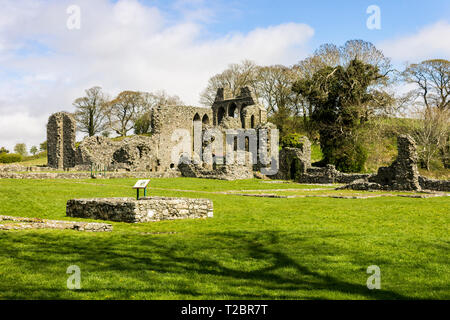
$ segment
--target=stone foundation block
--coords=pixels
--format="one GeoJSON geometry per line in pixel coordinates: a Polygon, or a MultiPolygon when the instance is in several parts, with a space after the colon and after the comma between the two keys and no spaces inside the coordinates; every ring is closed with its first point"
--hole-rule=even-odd
{"type": "Polygon", "coordinates": [[[148,222],[166,220],[203,218],[213,217],[213,202],[208,199],[197,199],[169,197],[145,197],[138,200],[131,198],[106,198],[76,199],[68,200],[66,208],[66,215],[71,217],[95,219],[132,223],[141,222],[148,222]]]}

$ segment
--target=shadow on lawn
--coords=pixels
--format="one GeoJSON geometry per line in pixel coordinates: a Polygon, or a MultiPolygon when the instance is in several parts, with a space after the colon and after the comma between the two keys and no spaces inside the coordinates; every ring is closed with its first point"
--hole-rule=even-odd
{"type": "MultiPolygon", "coordinates": [[[[225,297],[231,299],[291,299],[296,297],[295,291],[303,292],[301,296],[308,298],[308,292],[323,291],[324,299],[331,292],[365,297],[371,299],[409,299],[409,297],[387,290],[368,290],[364,281],[361,285],[344,281],[336,277],[312,270],[281,250],[280,234],[273,232],[259,232],[247,233],[241,232],[205,234],[205,242],[198,237],[188,238],[167,236],[161,237],[145,237],[131,234],[94,237],[80,237],[75,233],[65,233],[61,235],[37,232],[27,233],[0,233],[0,257],[11,257],[22,273],[36,273],[53,276],[56,263],[64,273],[59,276],[66,280],[65,269],[69,265],[68,261],[79,261],[82,265],[82,270],[100,275],[104,273],[116,273],[120,276],[133,277],[134,282],[125,287],[121,287],[106,280],[103,287],[89,287],[77,293],[94,293],[101,290],[116,292],[118,298],[125,299],[133,293],[152,293],[155,297],[165,284],[171,285],[171,293],[179,295],[183,298],[192,298],[207,296],[212,299],[225,297]],[[220,294],[208,296],[208,292],[200,292],[202,279],[206,282],[213,282],[221,289],[220,294]],[[230,256],[235,260],[252,260],[257,267],[249,271],[230,261],[230,256]],[[151,283],[143,271],[156,271],[155,280],[160,282],[158,287],[151,283]],[[193,279],[189,274],[195,274],[199,286],[192,286],[193,279]],[[240,293],[233,289],[237,286],[244,288],[246,293],[240,293]],[[120,291],[126,291],[128,296],[124,296],[120,291]],[[136,288],[136,281],[142,284],[136,288]]],[[[67,297],[67,291],[64,287],[59,290],[49,285],[32,286],[18,282],[14,284],[2,282],[0,286],[1,296],[6,299],[47,298],[67,297]]],[[[326,244],[327,248],[317,247],[317,256],[327,252],[339,252],[339,248],[333,248],[326,244]]],[[[305,246],[310,254],[316,250],[310,244],[305,246]]],[[[297,246],[302,249],[301,237],[297,246]]]]}

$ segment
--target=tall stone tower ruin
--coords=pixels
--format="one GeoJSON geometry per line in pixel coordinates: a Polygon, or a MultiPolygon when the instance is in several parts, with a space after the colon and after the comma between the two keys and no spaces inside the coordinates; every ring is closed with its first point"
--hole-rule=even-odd
{"type": "Polygon", "coordinates": [[[48,162],[48,166],[53,168],[62,169],[70,168],[75,166],[75,150],[76,128],[76,122],[72,115],[66,112],[60,112],[50,115],[47,126],[47,140],[48,162]]]}

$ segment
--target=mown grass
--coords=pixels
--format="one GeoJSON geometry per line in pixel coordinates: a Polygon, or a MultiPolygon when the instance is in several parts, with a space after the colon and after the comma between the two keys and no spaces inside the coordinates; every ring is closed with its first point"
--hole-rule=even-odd
{"type": "MultiPolygon", "coordinates": [[[[155,195],[211,198],[214,203],[214,218],[203,220],[185,220],[138,224],[113,223],[114,231],[110,233],[90,233],[65,230],[0,231],[0,298],[7,299],[305,299],[450,299],[449,280],[449,238],[448,234],[450,197],[425,199],[393,198],[355,199],[308,198],[283,199],[247,197],[204,192],[213,191],[240,190],[308,189],[312,187],[295,184],[268,184],[258,180],[249,180],[234,182],[181,178],[171,179],[152,179],[150,194],[155,195]],[[66,270],[71,264],[81,267],[82,290],[68,290],[66,270]],[[366,285],[367,275],[366,270],[372,264],[381,268],[381,290],[369,290],[366,285]],[[190,192],[174,191],[177,189],[190,190],[190,192]]],[[[65,219],[65,202],[71,198],[89,197],[134,196],[133,186],[135,179],[97,180],[0,180],[0,214],[17,216],[65,219]]]]}
{"type": "Polygon", "coordinates": [[[20,165],[27,166],[46,166],[47,164],[47,157],[45,156],[46,157],[35,158],[37,159],[26,160],[19,163],[20,165]]]}

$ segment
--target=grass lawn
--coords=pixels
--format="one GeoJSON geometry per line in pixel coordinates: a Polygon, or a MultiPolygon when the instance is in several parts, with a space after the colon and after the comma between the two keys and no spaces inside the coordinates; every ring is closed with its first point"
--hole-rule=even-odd
{"type": "MultiPolygon", "coordinates": [[[[264,198],[222,194],[215,191],[248,190],[260,190],[269,193],[277,189],[305,189],[318,187],[291,183],[269,184],[259,180],[223,181],[182,178],[152,179],[150,195],[211,198],[214,203],[214,218],[203,220],[182,220],[138,224],[112,223],[115,231],[107,233],[93,233],[63,230],[0,231],[0,299],[362,299],[450,299],[449,232],[450,197],[422,199],[391,197],[363,199],[307,198],[264,198]],[[81,268],[82,290],[67,290],[66,283],[69,276],[66,271],[71,264],[81,268]],[[377,264],[381,270],[381,290],[368,290],[366,267],[377,264]]],[[[83,220],[65,217],[65,204],[68,199],[86,197],[136,196],[131,187],[137,179],[91,180],[0,180],[0,215],[70,220],[83,220]]]]}
{"type": "Polygon", "coordinates": [[[47,157],[43,157],[39,158],[30,160],[23,161],[19,163],[15,163],[24,166],[42,166],[47,165],[47,157]]]}

